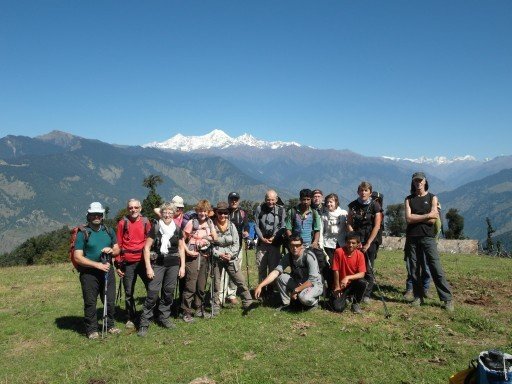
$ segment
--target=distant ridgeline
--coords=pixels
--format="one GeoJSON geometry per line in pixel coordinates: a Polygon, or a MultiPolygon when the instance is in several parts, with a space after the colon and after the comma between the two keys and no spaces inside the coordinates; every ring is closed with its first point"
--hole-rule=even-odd
{"type": "Polygon", "coordinates": [[[134,197],[142,199],[148,193],[141,181],[149,175],[159,175],[164,182],[158,186],[158,192],[165,200],[177,195],[183,196],[187,204],[195,204],[199,199],[206,198],[215,203],[226,199],[229,192],[238,191],[243,200],[261,202],[267,189],[274,188],[284,201],[298,197],[298,191],[303,188],[320,188],[325,194],[333,192],[340,196],[340,205],[344,207],[357,196],[357,187],[363,177],[385,196],[385,204],[402,203],[409,190],[411,173],[420,169],[428,174],[431,191],[439,195],[444,213],[455,207],[465,220],[464,235],[484,242],[486,237],[486,217],[490,218],[496,231],[493,235],[508,249],[512,249],[512,179],[512,156],[500,157],[487,162],[463,161],[432,165],[374,157],[365,157],[347,150],[320,150],[304,146],[290,145],[276,148],[243,146],[240,142],[226,148],[210,148],[187,152],[130,146],[113,145],[60,132],[53,132],[39,137],[7,136],[0,139],[0,244],[0,254],[13,250],[29,238],[67,226],[84,223],[86,206],[93,201],[100,201],[113,212],[119,211],[128,199],[134,197]]]}

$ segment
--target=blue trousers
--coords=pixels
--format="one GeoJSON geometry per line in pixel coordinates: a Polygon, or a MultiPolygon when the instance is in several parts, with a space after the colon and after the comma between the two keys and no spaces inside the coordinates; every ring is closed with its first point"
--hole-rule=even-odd
{"type": "Polygon", "coordinates": [[[413,237],[411,236],[406,238],[405,248],[404,249],[406,261],[408,265],[408,269],[411,273],[413,288],[413,293],[415,298],[422,298],[424,295],[423,286],[421,278],[422,272],[422,265],[426,264],[430,270],[432,279],[435,285],[439,297],[441,301],[448,301],[452,300],[451,288],[447,280],[440,262],[436,239],[432,237],[413,237]]]}

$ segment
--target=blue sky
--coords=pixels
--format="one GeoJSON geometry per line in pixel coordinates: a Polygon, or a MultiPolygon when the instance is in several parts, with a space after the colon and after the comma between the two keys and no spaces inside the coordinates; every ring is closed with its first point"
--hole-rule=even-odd
{"type": "Polygon", "coordinates": [[[294,141],[320,148],[350,149],[363,155],[408,157],[473,155],[480,159],[511,153],[512,132],[512,1],[411,1],[149,1],[21,1],[3,1],[0,13],[0,136],[11,134],[37,136],[55,129],[111,143],[138,144],[165,140],[176,134],[201,135],[219,128],[234,137],[247,132],[261,139],[294,141]]]}

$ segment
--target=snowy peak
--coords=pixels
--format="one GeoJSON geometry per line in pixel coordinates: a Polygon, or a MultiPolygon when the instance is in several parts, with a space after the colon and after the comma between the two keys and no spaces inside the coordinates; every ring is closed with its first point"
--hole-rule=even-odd
{"type": "Polygon", "coordinates": [[[470,155],[464,155],[466,156],[456,157],[450,159],[446,157],[442,156],[437,156],[433,158],[422,157],[414,159],[410,158],[400,158],[387,156],[383,156],[383,158],[399,162],[400,161],[406,161],[414,163],[422,164],[439,165],[444,165],[459,162],[466,162],[470,161],[473,162],[478,160],[470,155]]]}
{"type": "Polygon", "coordinates": [[[236,138],[231,137],[221,130],[216,129],[205,135],[199,136],[186,136],[178,134],[163,142],[153,142],[143,145],[143,147],[149,147],[161,149],[169,149],[187,152],[197,150],[216,148],[225,148],[233,146],[247,146],[259,148],[266,148],[275,149],[288,146],[296,146],[300,147],[301,145],[295,142],[285,142],[279,141],[269,142],[257,139],[251,135],[246,133],[236,138]]]}

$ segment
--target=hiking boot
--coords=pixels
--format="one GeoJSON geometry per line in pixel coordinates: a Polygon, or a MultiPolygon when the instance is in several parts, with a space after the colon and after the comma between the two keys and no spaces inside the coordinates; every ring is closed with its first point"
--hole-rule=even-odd
{"type": "Polygon", "coordinates": [[[133,322],[130,320],[128,320],[125,325],[125,328],[128,329],[135,329],[135,325],[134,322],[133,322]]]}
{"type": "Polygon", "coordinates": [[[366,296],[364,296],[361,302],[361,303],[366,305],[369,304],[371,300],[370,301],[370,297],[366,296]]]}
{"type": "Polygon", "coordinates": [[[205,313],[203,309],[202,308],[198,308],[200,309],[197,309],[194,315],[194,317],[201,318],[205,317],[205,313]]]}
{"type": "Polygon", "coordinates": [[[110,327],[112,328],[109,328],[107,332],[110,334],[115,335],[121,334],[123,332],[118,328],[114,327],[110,327]]]}
{"type": "Polygon", "coordinates": [[[423,303],[423,299],[422,299],[418,297],[417,297],[413,299],[414,300],[410,302],[410,305],[413,307],[418,307],[422,305],[423,303]]]}
{"type": "Polygon", "coordinates": [[[148,326],[140,326],[139,331],[138,329],[137,335],[141,337],[146,337],[148,332],[148,326]]]}
{"type": "Polygon", "coordinates": [[[214,306],[211,311],[211,315],[212,317],[217,316],[220,314],[220,307],[218,306],[214,306]]]}
{"type": "Polygon", "coordinates": [[[424,290],[423,295],[424,298],[427,299],[431,299],[432,297],[432,296],[429,292],[428,290],[424,290]]]}
{"type": "Polygon", "coordinates": [[[414,299],[413,291],[411,290],[407,290],[404,294],[403,296],[406,301],[408,302],[412,302],[414,299]]]}
{"type": "Polygon", "coordinates": [[[176,328],[176,326],[170,319],[166,318],[167,319],[161,319],[159,322],[161,326],[168,329],[172,329],[176,328]]]}
{"type": "Polygon", "coordinates": [[[243,307],[243,314],[246,315],[260,305],[258,303],[257,301],[253,301],[248,305],[243,307]]]}
{"type": "Polygon", "coordinates": [[[183,317],[183,321],[187,323],[191,323],[195,321],[195,318],[190,314],[184,314],[183,317]]]}
{"type": "Polygon", "coordinates": [[[89,333],[87,336],[88,339],[93,340],[98,339],[99,337],[99,333],[96,331],[89,333]]]}
{"type": "Polygon", "coordinates": [[[449,300],[444,302],[444,308],[446,311],[451,313],[454,312],[454,305],[452,300],[449,300]]]}
{"type": "Polygon", "coordinates": [[[354,302],[352,305],[351,310],[354,314],[362,314],[363,312],[359,305],[359,304],[354,302]]]}

